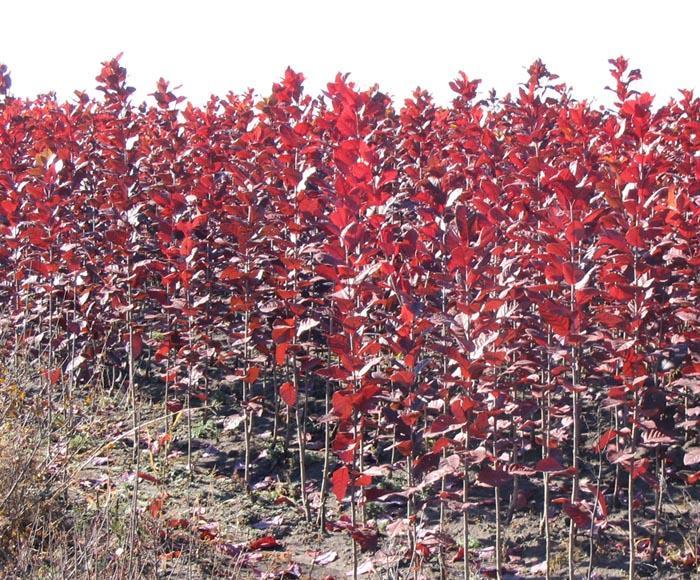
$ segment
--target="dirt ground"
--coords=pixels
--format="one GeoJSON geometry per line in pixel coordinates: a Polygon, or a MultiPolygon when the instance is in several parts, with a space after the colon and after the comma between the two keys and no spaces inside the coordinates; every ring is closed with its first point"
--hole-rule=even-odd
{"type": "MultiPolygon", "coordinates": [[[[231,430],[231,409],[223,408],[216,412],[194,412],[192,416],[192,479],[187,473],[185,420],[181,420],[174,430],[167,457],[163,448],[152,454],[159,424],[142,430],[142,468],[147,475],[139,479],[139,501],[142,517],[165,529],[182,519],[189,521],[187,532],[212,549],[200,561],[182,556],[160,559],[157,576],[269,578],[342,578],[352,575],[352,544],[346,531],[322,532],[315,518],[305,521],[300,501],[296,471],[298,452],[292,436],[286,455],[279,442],[273,445],[271,430],[263,431],[254,439],[251,491],[246,494],[242,485],[243,447],[240,426],[231,430]],[[164,498],[158,513],[151,507],[158,496],[164,498]]],[[[393,578],[414,577],[429,578],[446,578],[462,578],[463,564],[458,553],[462,530],[461,517],[447,518],[440,534],[438,489],[427,492],[427,507],[418,514],[418,530],[429,538],[436,536],[444,542],[443,551],[420,562],[408,558],[406,531],[391,525],[405,516],[406,503],[399,498],[381,502],[369,502],[366,508],[367,525],[378,532],[377,548],[358,553],[358,573],[367,578],[393,578]]],[[[542,578],[545,547],[537,505],[542,501],[522,480],[519,492],[522,499],[505,526],[504,578],[542,578]]],[[[493,488],[473,487],[470,493],[469,526],[471,573],[476,578],[494,576],[494,553],[493,488]]],[[[626,513],[623,509],[612,515],[606,528],[595,536],[593,578],[623,578],[627,575],[626,513]]],[[[78,481],[109,481],[114,493],[129,495],[133,490],[133,475],[132,441],[126,438],[102,455],[79,473],[78,481]]],[[[568,522],[558,511],[552,513],[552,575],[557,578],[565,577],[568,522]]],[[[319,508],[323,456],[321,450],[307,450],[308,488],[313,515],[319,508]]],[[[672,552],[666,562],[639,562],[638,575],[653,578],[692,577],[693,571],[672,565],[672,552]]],[[[575,551],[581,564],[576,573],[585,578],[590,547],[588,534],[581,532],[575,551]]],[[[349,501],[339,505],[332,493],[327,500],[327,520],[333,522],[350,513],[349,501]]],[[[679,528],[663,530],[662,536],[671,546],[680,545],[693,537],[692,530],[679,528]]],[[[666,508],[686,516],[689,510],[700,511],[700,507],[678,495],[666,508]]],[[[158,408],[145,406],[143,419],[146,423],[158,416],[158,408]]],[[[508,505],[507,490],[503,501],[508,505]]],[[[646,530],[640,526],[640,537],[646,530]]]]}
{"type": "MultiPolygon", "coordinates": [[[[285,453],[281,435],[274,443],[271,425],[260,425],[253,440],[251,490],[246,494],[243,483],[243,453],[242,430],[235,406],[213,400],[191,413],[192,474],[187,471],[187,417],[183,412],[169,412],[167,431],[163,401],[141,396],[138,465],[134,460],[132,417],[125,393],[84,393],[76,393],[71,413],[57,404],[53,411],[53,422],[62,426],[51,433],[49,471],[54,470],[70,525],[77,529],[86,521],[101,522],[105,541],[74,559],[72,572],[63,577],[111,577],[117,563],[135,553],[140,565],[120,577],[173,578],[352,578],[353,548],[348,532],[339,528],[350,513],[349,502],[339,504],[331,493],[327,501],[327,529],[322,531],[315,517],[319,509],[323,451],[311,442],[307,451],[308,487],[312,518],[306,522],[299,495],[297,449],[292,435],[285,453]]],[[[461,518],[450,509],[440,531],[438,487],[424,489],[417,515],[417,540],[432,548],[431,553],[411,558],[408,549],[408,526],[401,524],[406,514],[406,498],[392,494],[365,506],[366,526],[376,537],[357,555],[358,575],[364,578],[463,578],[461,518]]],[[[539,514],[542,497],[522,478],[511,520],[504,522],[503,578],[543,578],[545,547],[539,514]]],[[[700,505],[672,488],[665,503],[669,528],[661,530],[663,560],[639,563],[638,576],[653,578],[697,578],[699,573],[683,563],[683,547],[697,541],[698,532],[684,524],[700,519],[700,505]]],[[[472,486],[468,511],[471,578],[494,577],[494,488],[472,486]]],[[[626,512],[622,506],[611,514],[607,527],[595,533],[593,578],[625,578],[627,573],[626,512]]],[[[566,578],[568,521],[557,507],[551,512],[552,548],[552,578],[566,578]]],[[[575,550],[578,562],[577,577],[586,577],[590,549],[589,534],[581,531],[575,550]]],[[[638,513],[639,539],[649,538],[653,505],[645,505],[638,513]]],[[[29,408],[41,393],[28,389],[21,403],[29,408]]],[[[37,577],[61,577],[51,567],[37,577]]],[[[507,511],[510,490],[503,489],[502,501],[507,511]]],[[[456,482],[447,482],[446,491],[457,491],[456,482]]],[[[4,566],[6,577],[13,577],[12,567],[4,566]]]]}

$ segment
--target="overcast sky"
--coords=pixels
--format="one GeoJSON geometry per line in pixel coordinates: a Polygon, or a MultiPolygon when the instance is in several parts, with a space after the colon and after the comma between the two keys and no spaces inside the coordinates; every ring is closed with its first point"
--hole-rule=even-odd
{"type": "Polygon", "coordinates": [[[610,81],[607,59],[621,54],[629,58],[633,67],[642,69],[641,87],[665,101],[680,88],[700,89],[700,9],[694,0],[653,2],[617,0],[548,1],[426,0],[420,2],[384,0],[320,1],[216,1],[104,0],[80,1],[4,0],[1,7],[0,60],[10,66],[14,95],[26,97],[53,90],[62,98],[70,98],[75,89],[93,90],[101,62],[121,52],[138,100],[153,90],[160,75],[182,88],[180,93],[201,104],[213,93],[220,95],[253,87],[257,92],[265,94],[288,65],[305,74],[307,90],[316,93],[339,72],[349,72],[360,88],[375,84],[400,101],[418,85],[430,91],[441,104],[452,99],[448,84],[461,69],[471,78],[481,78],[483,89],[496,88],[499,94],[515,89],[526,77],[525,68],[538,57],[575,90],[576,96],[602,103],[612,102],[603,89],[610,81]]]}

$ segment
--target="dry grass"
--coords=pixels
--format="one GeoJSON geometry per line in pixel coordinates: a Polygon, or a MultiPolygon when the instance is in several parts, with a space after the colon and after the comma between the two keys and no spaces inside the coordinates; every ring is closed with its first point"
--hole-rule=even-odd
{"type": "MultiPolygon", "coordinates": [[[[58,385],[53,388],[50,414],[48,390],[28,365],[0,369],[0,517],[0,578],[73,578],[77,579],[238,577],[240,569],[212,545],[202,541],[194,531],[168,528],[161,518],[151,517],[148,507],[151,499],[142,489],[135,503],[129,487],[93,478],[90,471],[82,471],[89,459],[109,445],[113,456],[120,452],[104,434],[108,430],[96,409],[95,397],[82,414],[75,408],[69,421],[62,405],[62,389],[58,385]]],[[[131,451],[125,447],[120,451],[127,466],[131,458],[131,451]]],[[[109,423],[127,418],[110,416],[109,423]]],[[[104,397],[105,409],[110,399],[104,397]]]]}
{"type": "Polygon", "coordinates": [[[110,557],[115,551],[109,510],[95,508],[64,485],[68,464],[67,428],[49,424],[46,393],[32,386],[24,375],[5,368],[0,380],[0,404],[3,410],[0,432],[0,523],[0,573],[3,577],[60,578],[100,577],[131,576],[126,570],[118,571],[110,557]]]}

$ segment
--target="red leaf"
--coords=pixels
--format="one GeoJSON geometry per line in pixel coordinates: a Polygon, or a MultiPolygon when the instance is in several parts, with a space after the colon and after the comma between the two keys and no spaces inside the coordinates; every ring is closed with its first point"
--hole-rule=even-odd
{"type": "Polygon", "coordinates": [[[415,318],[415,316],[411,309],[405,304],[401,308],[400,317],[404,323],[412,323],[415,318]]]}
{"type": "Polygon", "coordinates": [[[481,187],[487,198],[488,198],[495,202],[499,199],[500,192],[497,186],[490,181],[485,179],[481,181],[481,187]]]}
{"type": "MultiPolygon", "coordinates": [[[[341,231],[348,225],[356,219],[354,214],[350,210],[343,206],[337,208],[330,214],[329,218],[330,222],[334,225],[341,231]]],[[[335,271],[334,274],[335,278],[337,278],[337,274],[335,271]]]]}
{"type": "Polygon", "coordinates": [[[575,285],[577,281],[577,268],[567,261],[562,264],[562,272],[565,282],[570,285],[575,285]]]}
{"type": "Polygon", "coordinates": [[[607,244],[624,253],[629,253],[629,250],[627,246],[626,242],[620,234],[613,232],[607,232],[607,235],[600,236],[599,243],[602,245],[607,244]]]}
{"type": "Polygon", "coordinates": [[[341,114],[339,115],[336,126],[341,135],[346,138],[355,136],[357,131],[357,117],[354,111],[348,107],[344,107],[341,114]]]}
{"type": "Polygon", "coordinates": [[[357,179],[361,181],[368,181],[372,179],[372,172],[368,165],[361,163],[356,163],[351,166],[350,170],[353,176],[357,179]]]}
{"type": "Polygon", "coordinates": [[[161,344],[155,353],[155,360],[158,361],[162,360],[168,357],[171,349],[172,345],[169,340],[164,340],[161,344]]]}
{"type": "Polygon", "coordinates": [[[166,402],[166,409],[171,412],[174,413],[178,412],[183,409],[183,403],[177,400],[170,400],[166,402]]]}
{"type": "Polygon", "coordinates": [[[463,396],[450,402],[450,409],[456,420],[460,423],[466,422],[467,418],[466,413],[478,406],[476,402],[466,396],[463,396]]]}
{"type": "Polygon", "coordinates": [[[536,470],[521,464],[509,464],[506,469],[507,473],[514,475],[519,475],[528,477],[533,476],[536,472],[536,470]]]}
{"type": "Polygon", "coordinates": [[[0,207],[4,212],[5,216],[8,217],[12,215],[17,210],[18,204],[10,200],[5,200],[0,203],[0,207]]]}
{"type": "Polygon", "coordinates": [[[573,220],[567,227],[565,231],[565,235],[567,240],[572,244],[576,244],[584,238],[585,234],[585,229],[582,223],[577,220],[573,220]]]}
{"type": "Polygon", "coordinates": [[[540,314],[544,321],[551,326],[554,331],[558,334],[564,336],[568,334],[571,326],[571,320],[569,310],[551,301],[547,300],[540,305],[540,314]]]}
{"type": "Polygon", "coordinates": [[[128,232],[121,230],[110,230],[105,233],[105,238],[110,242],[116,245],[124,245],[128,240],[129,236],[128,232]]]}
{"type": "Polygon", "coordinates": [[[332,476],[332,490],[334,494],[339,502],[345,498],[350,482],[350,472],[348,466],[343,466],[336,470],[335,470],[332,476]]]}
{"type": "Polygon", "coordinates": [[[237,269],[233,266],[228,266],[223,270],[219,276],[221,280],[226,281],[230,281],[235,280],[241,278],[244,274],[237,269]]]}
{"type": "Polygon", "coordinates": [[[398,371],[391,375],[390,380],[394,383],[400,386],[406,387],[410,387],[414,383],[415,379],[415,374],[410,371],[407,370],[403,371],[398,371]]]}
{"type": "Polygon", "coordinates": [[[164,503],[164,497],[160,496],[153,499],[148,506],[148,510],[150,514],[153,518],[157,518],[162,510],[164,503]]]}
{"type": "Polygon", "coordinates": [[[337,391],[332,395],[332,403],[334,411],[342,420],[349,419],[354,411],[353,396],[337,391]]]}
{"type": "Polygon", "coordinates": [[[439,415],[433,422],[430,427],[430,434],[432,435],[441,434],[447,432],[453,426],[455,422],[454,418],[450,415],[439,415]]]}
{"type": "Polygon", "coordinates": [[[281,546],[280,545],[274,536],[263,536],[263,537],[250,541],[248,545],[249,550],[253,551],[273,549],[281,546]]]}
{"type": "Polygon", "coordinates": [[[285,382],[280,386],[279,391],[280,396],[285,403],[287,405],[291,407],[296,405],[297,399],[297,391],[294,385],[290,382],[285,382]]]}
{"type": "Polygon", "coordinates": [[[380,182],[379,180],[378,189],[389,183],[395,181],[398,176],[398,171],[391,169],[382,171],[380,182]]]}
{"type": "Polygon", "coordinates": [[[185,258],[189,256],[195,246],[195,243],[191,236],[187,236],[181,243],[180,248],[180,255],[185,258]]]}
{"type": "Polygon", "coordinates": [[[372,484],[372,476],[370,475],[365,474],[361,474],[356,477],[355,481],[355,485],[360,487],[364,487],[368,486],[372,484]]]}
{"type": "Polygon", "coordinates": [[[557,460],[550,456],[538,461],[535,466],[535,470],[545,472],[554,472],[561,471],[565,469],[557,460]]]}
{"type": "Polygon", "coordinates": [[[247,373],[243,376],[243,381],[250,384],[254,383],[258,378],[260,374],[261,370],[259,367],[253,366],[248,369],[247,373]]]}
{"type": "Polygon", "coordinates": [[[617,435],[617,431],[613,429],[609,429],[609,430],[602,434],[600,438],[593,448],[597,452],[602,452],[607,446],[617,435]]]}
{"type": "Polygon", "coordinates": [[[626,241],[633,247],[640,248],[644,248],[645,246],[643,239],[643,233],[641,228],[637,226],[634,226],[630,228],[625,236],[626,241]]]}
{"type": "Polygon", "coordinates": [[[279,345],[281,343],[287,343],[292,341],[294,337],[294,327],[290,325],[285,325],[282,324],[273,326],[272,333],[272,337],[273,341],[279,345]]]}
{"type": "Polygon", "coordinates": [[[143,349],[143,341],[141,333],[137,332],[133,332],[131,338],[131,346],[132,352],[134,359],[138,359],[142,353],[143,349]]]}
{"type": "Polygon", "coordinates": [[[573,521],[576,527],[581,528],[590,528],[591,522],[589,514],[584,511],[579,507],[573,504],[569,503],[563,506],[563,510],[573,521]]]}
{"type": "Polygon", "coordinates": [[[570,259],[570,250],[564,243],[560,242],[556,242],[552,243],[547,243],[546,248],[547,253],[556,256],[566,259],[570,259]]]}
{"type": "Polygon", "coordinates": [[[275,363],[280,366],[284,364],[286,360],[286,356],[290,345],[289,343],[284,343],[280,344],[277,344],[275,348],[275,363]]]}
{"type": "Polygon", "coordinates": [[[478,481],[488,486],[495,487],[500,487],[509,483],[513,478],[511,475],[500,469],[495,470],[488,466],[484,466],[478,474],[477,477],[478,481]]]}
{"type": "Polygon", "coordinates": [[[437,453],[450,446],[452,441],[444,437],[439,437],[433,445],[432,449],[432,453],[437,453]]]}
{"type": "Polygon", "coordinates": [[[617,285],[613,285],[608,291],[611,298],[621,301],[625,302],[629,301],[634,298],[634,293],[629,286],[625,285],[624,287],[617,285]]]}
{"type": "Polygon", "coordinates": [[[160,482],[158,478],[146,472],[140,471],[136,474],[138,478],[152,483],[157,485],[161,483],[160,482]]]}
{"type": "MultiPolygon", "coordinates": [[[[364,552],[370,550],[376,550],[378,539],[378,533],[376,529],[363,526],[356,528],[351,532],[351,536],[360,547],[361,551],[364,552]]],[[[372,560],[368,560],[369,564],[372,565],[372,560]]],[[[367,571],[371,570],[369,567],[367,571]]],[[[358,573],[360,570],[358,567],[358,573]]]]}
{"type": "Polygon", "coordinates": [[[608,509],[607,502],[604,495],[600,489],[596,486],[590,483],[582,485],[582,488],[587,490],[592,493],[597,497],[598,508],[597,509],[600,513],[603,518],[607,518],[608,514],[608,509]]]}
{"type": "Polygon", "coordinates": [[[43,374],[47,379],[51,385],[55,385],[60,379],[61,375],[61,368],[56,368],[54,369],[50,369],[43,372],[43,374]]]}
{"type": "Polygon", "coordinates": [[[404,457],[408,457],[412,452],[413,448],[413,444],[411,440],[407,439],[396,444],[396,447],[398,450],[404,457]]]}

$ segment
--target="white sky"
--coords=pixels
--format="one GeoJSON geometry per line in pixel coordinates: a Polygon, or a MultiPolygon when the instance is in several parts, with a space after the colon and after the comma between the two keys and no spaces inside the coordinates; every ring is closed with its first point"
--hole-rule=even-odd
{"type": "Polygon", "coordinates": [[[222,95],[252,87],[264,95],[289,65],[307,76],[306,89],[315,94],[339,72],[348,72],[361,88],[378,82],[382,90],[402,101],[418,85],[429,90],[441,104],[453,98],[448,84],[461,69],[471,78],[482,78],[482,89],[496,88],[501,95],[526,79],[526,67],[539,57],[581,97],[608,104],[613,99],[603,87],[610,82],[607,59],[622,54],[644,75],[639,87],[665,101],[680,88],[700,89],[700,4],[694,0],[666,0],[659,2],[616,0],[503,1],[425,0],[421,2],[384,0],[251,1],[69,0],[3,0],[0,4],[0,60],[11,68],[14,95],[30,97],[54,89],[60,98],[70,98],[74,89],[93,90],[101,62],[121,52],[138,100],[151,93],[160,75],[182,88],[179,93],[201,104],[211,93],[222,95]]]}

